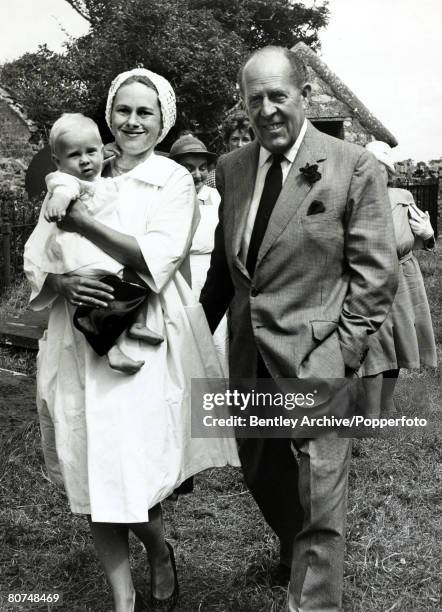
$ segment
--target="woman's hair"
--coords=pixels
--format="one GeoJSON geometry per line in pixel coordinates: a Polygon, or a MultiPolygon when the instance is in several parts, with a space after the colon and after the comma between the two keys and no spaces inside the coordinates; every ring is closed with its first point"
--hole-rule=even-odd
{"type": "Polygon", "coordinates": [[[57,120],[56,120],[51,129],[49,135],[49,143],[52,155],[55,155],[57,142],[60,138],[62,136],[68,132],[74,131],[83,125],[88,127],[95,131],[98,139],[101,141],[101,136],[97,124],[90,118],[80,113],[65,113],[57,120]]]}
{"type": "Polygon", "coordinates": [[[232,133],[236,130],[248,130],[252,139],[254,138],[254,135],[250,125],[250,121],[245,111],[239,110],[232,113],[225,118],[223,122],[221,127],[221,131],[224,143],[227,144],[230,137],[232,133]]]}
{"type": "MultiPolygon", "coordinates": [[[[155,92],[158,96],[158,91],[156,87],[152,81],[146,76],[140,75],[135,75],[131,76],[121,84],[117,91],[122,87],[137,82],[145,85],[149,88],[155,91],[155,92]]],[[[115,96],[114,98],[113,102],[115,100],[115,96]]]]}

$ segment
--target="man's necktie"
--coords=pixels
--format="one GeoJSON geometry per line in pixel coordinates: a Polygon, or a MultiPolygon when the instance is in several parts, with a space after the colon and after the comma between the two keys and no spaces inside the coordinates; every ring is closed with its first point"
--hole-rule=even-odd
{"type": "Polygon", "coordinates": [[[279,195],[282,188],[282,175],[281,162],[285,157],[281,154],[274,154],[272,163],[267,172],[264,185],[253,228],[246,260],[246,267],[250,275],[253,275],[260,246],[262,242],[272,212],[279,195]]]}

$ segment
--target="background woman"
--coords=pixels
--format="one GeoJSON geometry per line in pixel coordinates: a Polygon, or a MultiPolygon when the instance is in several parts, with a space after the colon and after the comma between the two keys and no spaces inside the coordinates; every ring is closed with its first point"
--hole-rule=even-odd
{"type": "MultiPolygon", "coordinates": [[[[369,337],[369,350],[361,371],[362,375],[382,379],[382,385],[368,380],[367,386],[370,412],[378,413],[379,409],[387,413],[394,411],[393,395],[400,368],[410,369],[437,365],[435,341],[428,302],[423,279],[418,262],[413,253],[413,247],[420,246],[428,249],[434,247],[434,234],[428,215],[417,208],[412,195],[409,191],[400,188],[388,187],[388,191],[393,219],[397,252],[400,264],[398,289],[389,315],[377,332],[369,337]]],[[[380,141],[373,141],[366,146],[377,158],[388,185],[395,172],[394,163],[389,145],[380,141]]]]}
{"type": "Polygon", "coordinates": [[[255,138],[250,123],[250,121],[245,111],[241,110],[237,110],[227,116],[224,120],[222,124],[221,130],[226,152],[230,152],[240,148],[249,143],[255,138]]]}
{"type": "MultiPolygon", "coordinates": [[[[221,128],[221,132],[224,144],[224,148],[227,153],[240,148],[251,142],[254,138],[254,134],[248,117],[245,111],[241,110],[237,110],[227,115],[222,124],[221,128]]],[[[215,174],[216,176],[216,170],[211,170],[206,179],[206,184],[210,187],[216,187],[215,174]]]]}
{"type": "Polygon", "coordinates": [[[91,218],[83,204],[77,201],[61,227],[66,231],[76,231],[124,265],[135,269],[151,289],[146,322],[165,336],[165,341],[155,348],[123,335],[119,338],[120,347],[135,359],[146,360],[146,365],[133,376],[124,376],[110,369],[87,345],[83,336],[72,325],[72,310],[79,305],[106,306],[112,299],[111,288],[98,281],[77,276],[43,275],[36,262],[26,262],[27,273],[35,292],[34,309],[52,305],[47,334],[40,347],[37,378],[38,402],[45,456],[51,479],[64,485],[72,511],[89,515],[94,544],[112,589],[115,611],[122,612],[145,609],[133,586],[129,562],[128,533],[130,528],[146,547],[151,569],[151,610],[172,610],[176,605],[178,589],[172,548],[165,541],[160,502],[182,481],[202,469],[226,464],[228,449],[232,451],[232,462],[237,463],[234,446],[226,440],[190,438],[190,377],[220,376],[221,372],[204,316],[185,279],[190,280],[188,251],[199,218],[192,179],[183,168],[171,160],[154,154],[154,148],[165,136],[175,120],[175,96],[170,84],[160,76],[143,68],[119,74],[110,87],[106,110],[106,119],[121,153],[112,163],[110,170],[118,179],[121,231],[116,231],[91,218]]]}

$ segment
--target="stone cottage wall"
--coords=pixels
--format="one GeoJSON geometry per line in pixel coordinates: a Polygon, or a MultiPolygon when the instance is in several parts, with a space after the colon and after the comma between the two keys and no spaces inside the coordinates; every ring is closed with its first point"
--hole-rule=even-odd
{"type": "Polygon", "coordinates": [[[41,145],[37,128],[25,116],[6,91],[0,88],[0,186],[14,191],[23,189],[26,170],[31,160],[41,145]]]}
{"type": "Polygon", "coordinates": [[[349,117],[344,120],[344,138],[346,141],[358,144],[364,146],[369,142],[375,139],[360,123],[358,119],[354,117],[349,117]]]}
{"type": "Polygon", "coordinates": [[[328,84],[323,81],[310,67],[308,70],[308,77],[312,90],[306,108],[307,115],[311,119],[321,118],[322,119],[343,119],[348,115],[349,111],[348,107],[338,99],[336,97],[328,84]]]}
{"type": "Polygon", "coordinates": [[[308,67],[309,81],[312,87],[312,92],[306,107],[306,113],[308,118],[312,120],[317,119],[335,121],[343,121],[344,140],[364,146],[373,139],[373,136],[364,128],[348,106],[336,97],[330,86],[321,78],[317,74],[311,67],[308,67]]]}

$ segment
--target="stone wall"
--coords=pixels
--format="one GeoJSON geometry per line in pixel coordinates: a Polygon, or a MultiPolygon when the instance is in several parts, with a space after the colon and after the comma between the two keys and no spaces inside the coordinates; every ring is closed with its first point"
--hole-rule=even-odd
{"type": "Polygon", "coordinates": [[[368,130],[363,127],[348,105],[338,99],[329,85],[309,66],[308,69],[309,77],[309,81],[312,87],[311,95],[306,105],[306,113],[308,118],[312,120],[318,119],[343,122],[343,135],[345,140],[351,142],[364,146],[369,142],[374,139],[368,130]]]}
{"type": "Polygon", "coordinates": [[[344,120],[344,139],[347,141],[358,144],[364,146],[369,142],[375,139],[360,123],[356,117],[349,117],[344,120]]]}
{"type": "Polygon", "coordinates": [[[343,119],[349,115],[349,109],[344,103],[338,100],[328,84],[319,77],[313,69],[308,67],[308,80],[311,86],[311,94],[307,102],[306,111],[309,119],[323,118],[332,119],[343,119]]]}
{"type": "Polygon", "coordinates": [[[32,158],[41,146],[40,138],[37,127],[27,118],[6,91],[0,88],[0,186],[14,191],[23,189],[26,170],[32,158]]]}

